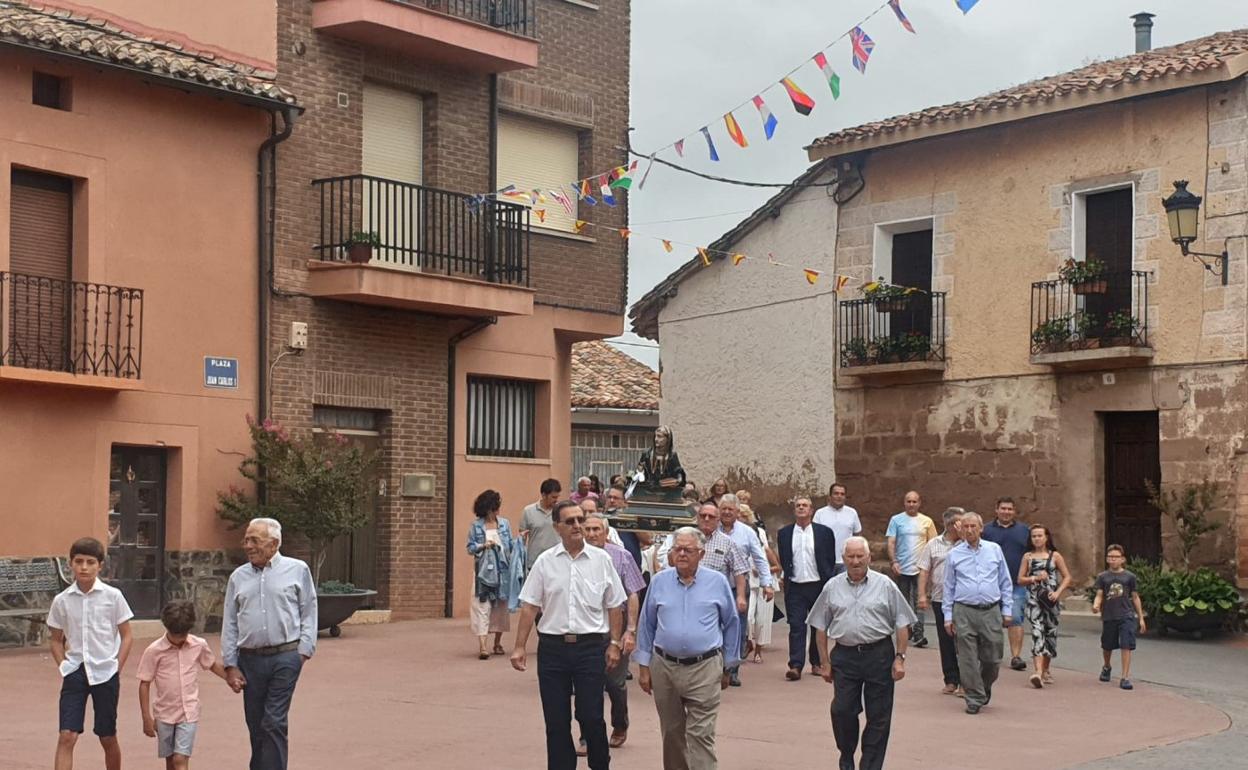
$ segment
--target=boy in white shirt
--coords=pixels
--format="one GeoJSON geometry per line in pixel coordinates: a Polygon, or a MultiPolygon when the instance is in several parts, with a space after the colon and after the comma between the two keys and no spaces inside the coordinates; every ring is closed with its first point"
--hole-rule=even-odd
{"type": "Polygon", "coordinates": [[[92,699],[95,731],[104,750],[106,770],[121,770],[121,753],[116,734],[116,722],[120,685],[120,673],[130,652],[132,640],[129,620],[134,616],[120,591],[98,579],[105,557],[105,547],[95,538],[82,538],[73,543],[70,550],[70,564],[75,582],[55,597],[47,617],[47,624],[51,630],[50,650],[63,678],[59,704],[59,731],[54,770],[72,770],[74,746],[84,727],[87,697],[92,699]]]}

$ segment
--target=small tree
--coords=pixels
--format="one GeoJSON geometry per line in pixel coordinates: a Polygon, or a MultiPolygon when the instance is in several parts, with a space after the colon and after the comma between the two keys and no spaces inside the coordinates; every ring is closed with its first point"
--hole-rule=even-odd
{"type": "Polygon", "coordinates": [[[1205,478],[1199,483],[1188,483],[1177,489],[1171,489],[1163,492],[1146,479],[1145,484],[1151,504],[1174,523],[1184,571],[1190,571],[1190,557],[1203,536],[1220,528],[1222,523],[1212,521],[1209,516],[1216,506],[1220,495],[1220,485],[1205,478]]]}
{"type": "Polygon", "coordinates": [[[374,479],[376,453],[365,451],[340,434],[328,433],[323,440],[292,438],[283,426],[269,419],[258,424],[249,415],[248,424],[252,442],[252,454],[243,460],[238,469],[244,478],[265,487],[268,500],[263,501],[233,485],[227,492],[218,494],[218,515],[236,528],[247,524],[252,518],[267,517],[277,519],[286,531],[300,533],[307,537],[312,549],[312,572],[318,585],[328,546],[336,538],[366,525],[370,518],[368,502],[370,485],[374,479]]]}

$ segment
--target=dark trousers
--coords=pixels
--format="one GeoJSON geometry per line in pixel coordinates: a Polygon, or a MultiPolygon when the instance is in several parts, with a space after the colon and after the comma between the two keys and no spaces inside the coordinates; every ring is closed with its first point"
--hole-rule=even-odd
{"type": "Polygon", "coordinates": [[[918,588],[919,574],[913,575],[902,575],[894,576],[894,580],[917,618],[916,622],[910,626],[910,643],[914,644],[925,639],[924,634],[924,612],[918,608],[917,604],[919,592],[918,588]]]}
{"type": "Polygon", "coordinates": [[[622,655],[615,668],[607,669],[605,684],[607,695],[611,705],[610,713],[611,727],[617,731],[627,731],[629,724],[627,687],[627,675],[629,671],[629,657],[622,655]]]}
{"type": "Polygon", "coordinates": [[[301,655],[294,650],[271,655],[239,654],[238,667],[246,681],[243,693],[245,718],[249,733],[251,750],[250,770],[286,770],[288,758],[288,712],[303,663],[301,655]]]}
{"type": "Polygon", "coordinates": [[[603,698],[606,681],[606,635],[599,640],[566,643],[560,638],[541,635],[539,639],[537,672],[546,732],[547,770],[574,770],[578,763],[571,731],[571,722],[573,715],[572,700],[575,692],[575,716],[587,746],[589,768],[593,770],[607,770],[609,766],[609,747],[603,712],[603,698]]]}
{"type": "Polygon", "coordinates": [[[814,633],[809,631],[806,621],[810,611],[822,590],[824,584],[820,582],[797,583],[786,580],[785,587],[785,608],[789,625],[789,666],[800,671],[804,666],[808,647],[812,665],[819,666],[820,662],[814,633]]]}
{"type": "Polygon", "coordinates": [[[890,639],[862,650],[852,646],[837,645],[830,653],[834,675],[834,699],[831,706],[831,718],[836,745],[840,752],[839,770],[855,770],[854,756],[860,742],[859,716],[866,706],[866,725],[861,731],[861,751],[860,770],[879,770],[884,767],[885,754],[890,733],[895,684],[891,675],[894,658],[894,646],[890,639]]]}
{"type": "Polygon", "coordinates": [[[934,613],[940,653],[944,684],[960,685],[960,679],[955,638],[946,631],[943,617],[943,606],[941,602],[932,601],[931,605],[934,613]]]}

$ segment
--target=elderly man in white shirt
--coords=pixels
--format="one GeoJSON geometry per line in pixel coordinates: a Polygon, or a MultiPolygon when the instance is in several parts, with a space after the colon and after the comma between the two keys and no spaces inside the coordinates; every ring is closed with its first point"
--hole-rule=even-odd
{"type": "Polygon", "coordinates": [[[814,515],[814,522],[832,529],[836,539],[836,570],[838,574],[844,570],[843,549],[849,538],[862,532],[862,527],[858,513],[855,508],[846,504],[847,492],[846,485],[834,482],[830,487],[827,505],[817,510],[814,515]]]}
{"type": "Polygon", "coordinates": [[[511,663],[517,671],[527,670],[526,644],[539,610],[542,614],[537,624],[539,638],[538,679],[546,730],[547,766],[550,770],[576,770],[577,758],[570,727],[573,714],[572,699],[575,695],[575,714],[588,750],[590,770],[608,770],[609,746],[603,710],[606,670],[618,664],[622,649],[623,614],[621,608],[628,598],[609,553],[586,543],[581,529],[586,516],[574,502],[562,501],[555,504],[551,518],[562,542],[537,557],[520,593],[522,608],[511,663]]]}

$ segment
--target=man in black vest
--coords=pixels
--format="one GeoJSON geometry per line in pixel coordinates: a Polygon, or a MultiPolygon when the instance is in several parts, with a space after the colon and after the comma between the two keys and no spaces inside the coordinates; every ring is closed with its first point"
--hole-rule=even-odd
{"type": "MultiPolygon", "coordinates": [[[[807,616],[820,594],[825,583],[836,574],[836,556],[835,535],[830,528],[813,522],[813,504],[808,496],[795,499],[794,512],[796,523],[782,528],[778,534],[780,560],[784,575],[783,587],[789,627],[789,667],[785,678],[790,681],[799,680],[805,661],[807,646],[807,616]]],[[[821,664],[814,636],[810,633],[809,650],[813,673],[819,673],[821,664]]]]}

